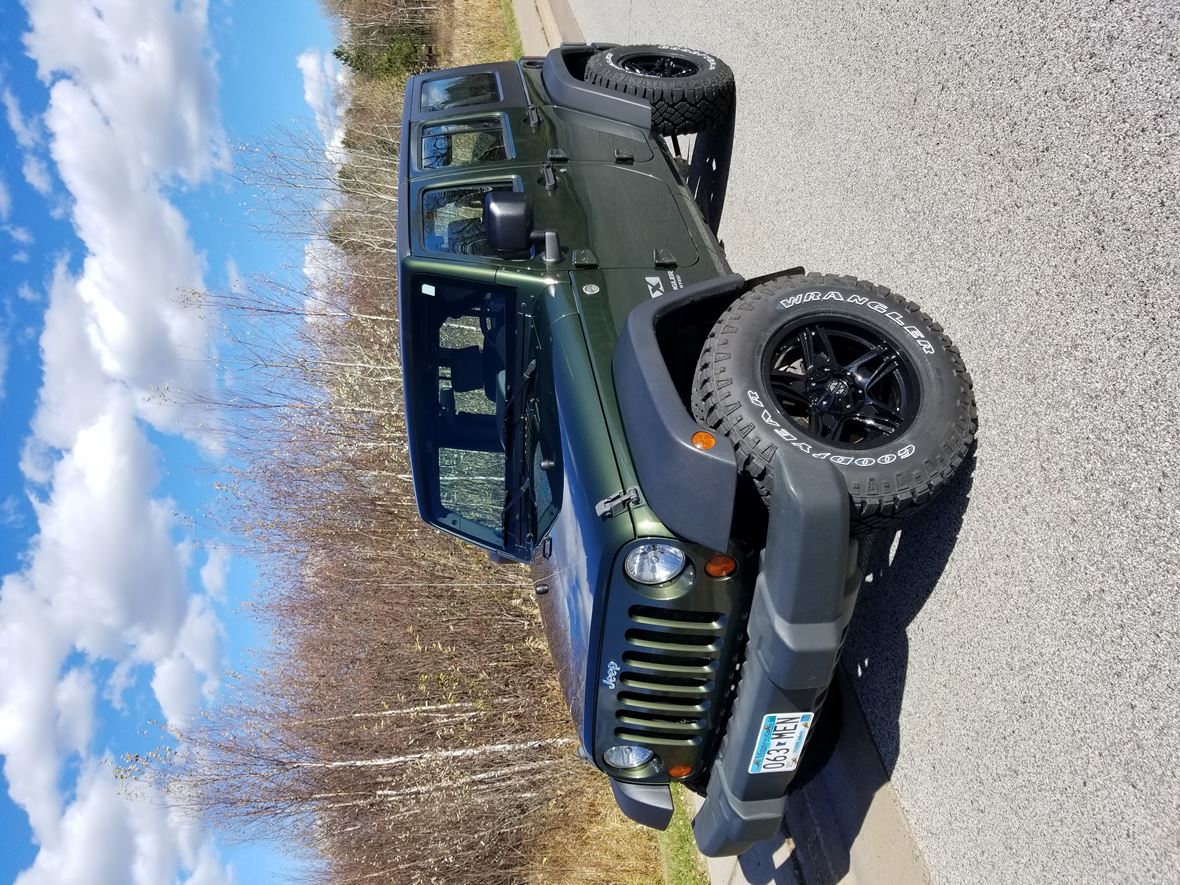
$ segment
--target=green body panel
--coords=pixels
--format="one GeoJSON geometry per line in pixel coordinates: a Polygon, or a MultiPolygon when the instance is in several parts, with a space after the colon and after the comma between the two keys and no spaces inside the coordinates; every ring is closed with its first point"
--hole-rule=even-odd
{"type": "MultiPolygon", "coordinates": [[[[422,123],[409,111],[404,129],[401,205],[401,299],[414,298],[405,282],[416,272],[428,272],[515,289],[519,312],[531,317],[537,366],[536,391],[556,428],[560,450],[544,453],[554,464],[544,474],[561,499],[552,525],[539,525],[533,561],[534,580],[547,589],[539,598],[548,639],[573,716],[588,750],[596,746],[594,714],[602,665],[603,623],[621,567],[620,554],[638,538],[674,536],[647,505],[639,503],[605,519],[595,511],[601,501],[640,484],[629,449],[645,442],[627,439],[617,401],[612,361],[627,317],[636,306],[685,286],[729,273],[725,258],[662,140],[642,128],[555,105],[543,88],[539,72],[520,66],[518,88],[536,112],[531,122],[527,105],[464,109],[445,119],[460,120],[499,115],[506,128],[507,158],[491,162],[432,170],[419,169],[418,141],[423,127],[438,121],[437,115],[422,123]],[[563,250],[560,261],[546,263],[539,251],[530,258],[427,252],[422,229],[422,202],[429,189],[503,183],[530,196],[535,231],[556,230],[563,250]],[[547,188],[542,165],[552,169],[553,179],[547,188]]],[[[709,552],[692,548],[702,562],[709,552]]],[[[618,604],[629,605],[621,588],[618,604]]],[[[509,69],[497,65],[503,79],[509,69]]]]}

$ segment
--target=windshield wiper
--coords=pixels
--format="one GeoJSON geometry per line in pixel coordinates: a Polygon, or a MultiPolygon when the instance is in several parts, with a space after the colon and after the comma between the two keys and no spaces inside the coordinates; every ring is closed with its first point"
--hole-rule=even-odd
{"type": "Polygon", "coordinates": [[[509,432],[512,422],[512,418],[517,406],[525,391],[531,387],[531,381],[536,369],[536,360],[532,359],[522,373],[505,405],[503,420],[503,436],[507,451],[511,451],[511,446],[508,441],[514,437],[509,432]]]}
{"type": "Polygon", "coordinates": [[[506,540],[510,538],[517,547],[526,547],[531,540],[533,533],[533,511],[535,497],[531,478],[526,476],[516,489],[506,489],[505,502],[502,519],[502,528],[506,540]]]}

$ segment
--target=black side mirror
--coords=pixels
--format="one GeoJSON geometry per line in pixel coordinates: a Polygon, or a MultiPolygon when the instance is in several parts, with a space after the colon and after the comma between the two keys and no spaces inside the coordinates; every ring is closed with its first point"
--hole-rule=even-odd
{"type": "Polygon", "coordinates": [[[526,193],[511,191],[491,191],[484,195],[483,216],[487,239],[492,249],[501,254],[517,254],[529,252],[533,228],[533,215],[531,201],[526,193]]]}

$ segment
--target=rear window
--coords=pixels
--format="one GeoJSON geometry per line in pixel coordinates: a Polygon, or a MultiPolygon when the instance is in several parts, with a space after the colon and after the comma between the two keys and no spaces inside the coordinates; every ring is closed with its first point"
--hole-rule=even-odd
{"type": "Polygon", "coordinates": [[[423,235],[424,246],[428,251],[455,253],[469,255],[486,255],[491,253],[483,220],[483,199],[485,194],[492,191],[512,191],[512,184],[478,185],[426,190],[422,199],[423,235]]]}
{"type": "Polygon", "coordinates": [[[429,170],[505,160],[507,156],[504,128],[501,120],[497,118],[423,126],[421,144],[421,168],[429,170]]]}
{"type": "Polygon", "coordinates": [[[491,72],[482,72],[452,77],[435,79],[424,82],[421,89],[420,108],[424,113],[482,104],[499,102],[501,98],[497,76],[491,72]]]}

